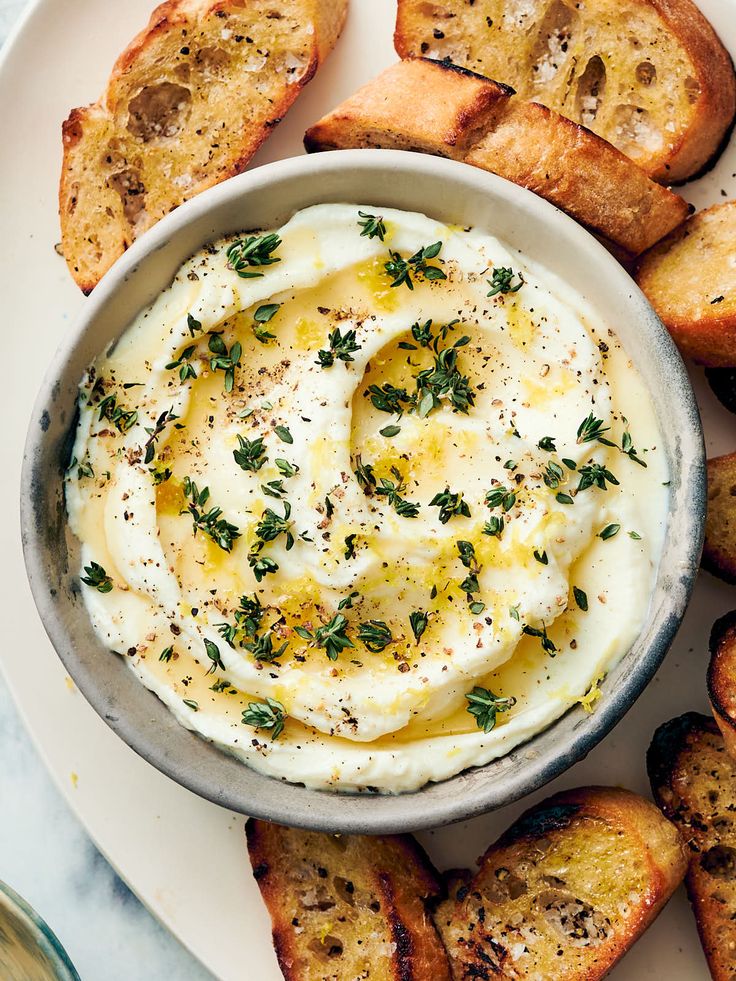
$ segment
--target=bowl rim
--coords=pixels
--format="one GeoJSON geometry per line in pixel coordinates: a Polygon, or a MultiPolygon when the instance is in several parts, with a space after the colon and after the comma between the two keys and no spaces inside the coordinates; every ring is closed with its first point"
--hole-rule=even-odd
{"type": "Polygon", "coordinates": [[[56,973],[57,981],[80,981],[79,975],[58,938],[45,921],[30,905],[30,904],[6,883],[0,879],[0,907],[4,906],[31,931],[37,943],[38,947],[56,973]]]}
{"type": "MultiPolygon", "coordinates": [[[[313,830],[376,833],[424,829],[461,821],[511,803],[539,789],[586,755],[620,721],[646,687],[665,656],[683,618],[695,582],[703,542],[706,493],[705,456],[702,427],[695,397],[684,365],[672,339],[628,273],[589,232],[546,200],[504,179],[459,162],[408,151],[372,150],[344,150],[286,159],[254,169],[210,188],[161,220],[133,244],[103,278],[59,346],[46,373],[32,412],[24,451],[20,490],[21,529],[25,564],[33,598],[44,627],[64,666],[94,710],[133,750],[171,779],[202,797],[241,813],[313,830]],[[676,395],[673,412],[680,429],[677,440],[689,442],[690,458],[679,501],[670,500],[671,515],[677,514],[676,588],[655,629],[648,623],[647,646],[623,682],[599,702],[594,713],[581,718],[569,740],[524,761],[524,766],[504,776],[504,787],[489,779],[480,792],[431,795],[432,789],[464,784],[469,775],[489,770],[497,760],[405,794],[360,795],[306,788],[263,775],[237,760],[236,765],[256,776],[249,782],[262,791],[264,779],[279,789],[276,801],[263,805],[257,792],[246,795],[230,786],[217,785],[199,770],[189,771],[185,760],[176,759],[125,719],[125,713],[111,713],[109,700],[79,659],[58,610],[42,558],[44,547],[38,486],[45,473],[39,467],[51,406],[64,369],[90,328],[146,260],[160,250],[185,227],[195,224],[214,208],[282,182],[319,175],[325,179],[347,170],[368,171],[387,168],[410,172],[412,177],[441,177],[473,185],[473,193],[502,195],[523,215],[557,226],[578,253],[603,265],[650,324],[652,350],[667,366],[667,391],[676,395]]],[[[519,747],[528,747],[580,709],[578,705],[519,747]]],[[[171,713],[136,677],[142,692],[156,701],[159,712],[171,713]]],[[[627,661],[646,628],[619,663],[627,661]]]]}

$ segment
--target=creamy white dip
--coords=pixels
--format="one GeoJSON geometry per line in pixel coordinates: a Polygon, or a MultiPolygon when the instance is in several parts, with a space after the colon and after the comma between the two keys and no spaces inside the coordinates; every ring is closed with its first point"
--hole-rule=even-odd
{"type": "Polygon", "coordinates": [[[83,596],[96,633],[187,726],[263,772],[313,787],[404,792],[498,757],[547,726],[578,701],[592,709],[607,671],[629,650],[645,620],[663,541],[668,476],[655,416],[641,378],[607,325],[569,287],[482,231],[445,226],[422,215],[383,210],[384,240],[351,205],[320,205],[297,213],[281,230],[269,264],[241,267],[254,278],[241,278],[227,257],[234,238],[205,250],[186,263],[169,287],[91,367],[80,388],[80,420],[66,489],[70,526],[82,542],[83,596]],[[439,242],[439,254],[409,264],[410,290],[398,261],[439,242]]]}

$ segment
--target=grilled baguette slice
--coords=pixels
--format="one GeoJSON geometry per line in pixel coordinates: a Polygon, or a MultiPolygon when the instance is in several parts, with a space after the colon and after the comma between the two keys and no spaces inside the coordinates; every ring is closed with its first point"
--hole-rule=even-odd
{"type": "Polygon", "coordinates": [[[710,639],[710,660],[707,679],[708,691],[714,717],[723,737],[726,748],[732,758],[736,761],[736,610],[718,619],[712,629],[710,639]]]}
{"type": "Polygon", "coordinates": [[[653,921],[685,874],[686,858],[678,832],[651,803],[625,790],[598,787],[573,790],[555,795],[525,813],[480,860],[480,869],[469,883],[454,886],[450,898],[439,907],[435,918],[452,962],[455,981],[473,978],[556,979],[560,981],[594,981],[604,976],[653,921]]]}
{"type": "Polygon", "coordinates": [[[732,981],[736,967],[736,824],[734,805],[736,798],[736,764],[727,752],[723,739],[713,719],[691,712],[667,722],[656,731],[648,753],[647,764],[655,798],[666,816],[680,828],[689,847],[690,857],[686,883],[701,940],[713,979],[717,981],[732,981]]]}
{"type": "Polygon", "coordinates": [[[285,981],[451,981],[447,956],[424,903],[439,894],[440,885],[428,858],[410,836],[365,837],[359,836],[334,836],[291,829],[251,819],[246,824],[247,843],[255,877],[272,919],[274,945],[285,981]]]}
{"type": "Polygon", "coordinates": [[[134,39],[115,64],[105,93],[97,104],[73,110],[63,126],[64,157],[59,196],[63,251],[76,282],[87,294],[132,241],[170,211],[208,187],[242,171],[265,138],[278,123],[334,45],[345,18],[347,0],[169,0],[155,9],[147,27],[134,39]]]}
{"type": "Polygon", "coordinates": [[[684,200],[650,180],[643,171],[606,142],[554,112],[517,98],[507,87],[455,67],[425,59],[413,59],[392,66],[309,129],[304,140],[308,151],[361,147],[410,149],[463,160],[535,191],[630,256],[639,254],[682,222],[689,211],[684,200]]]}
{"type": "Polygon", "coordinates": [[[736,86],[731,59],[712,28],[691,0],[599,0],[587,4],[566,0],[399,0],[394,46],[401,57],[421,56],[443,59],[508,83],[524,98],[537,101],[590,128],[636,161],[647,173],[665,184],[684,180],[701,170],[718,152],[736,111],[736,86]]]}
{"type": "Polygon", "coordinates": [[[736,367],[736,271],[733,264],[736,253],[736,201],[730,201],[696,213],[681,227],[655,246],[641,258],[636,275],[637,282],[669,330],[682,352],[709,367],[736,367]]]}
{"type": "Polygon", "coordinates": [[[705,541],[702,561],[703,567],[726,582],[736,584],[736,452],[707,460],[708,504],[706,520],[705,541]]]}

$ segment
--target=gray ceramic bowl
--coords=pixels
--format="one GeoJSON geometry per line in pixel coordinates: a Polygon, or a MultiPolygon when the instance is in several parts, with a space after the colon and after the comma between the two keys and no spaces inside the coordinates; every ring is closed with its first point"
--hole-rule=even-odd
{"type": "Polygon", "coordinates": [[[35,600],[49,636],[73,680],[102,718],[137,752],[171,778],[203,797],[243,813],[319,830],[376,833],[438,826],[505,805],[542,786],[591,750],[631,706],[658,668],[683,617],[699,562],[705,511],[704,451],[698,411],[685,369],[669,336],[629,276],[593,237],[551,205],[510,183],[463,164],[406,152],[372,150],[337,152],[288,160],[252,171],[212,189],[170,215],[137,242],[98,286],[52,363],[35,408],[28,435],[21,490],[22,525],[27,569],[35,600]],[[592,715],[577,708],[502,759],[407,795],[353,796],[310,790],[261,775],[182,728],[118,657],[104,650],[91,628],[78,590],[79,546],[66,528],[62,476],[69,459],[78,383],[86,367],[170,281],[182,262],[209,240],[248,228],[277,227],[299,209],[315,203],[344,201],[425,212],[441,220],[485,228],[558,274],[594,305],[620,337],[652,393],[672,474],[669,523],[663,558],[647,622],[637,642],[604,682],[604,697],[592,715]]]}
{"type": "Polygon", "coordinates": [[[0,880],[0,977],[5,981],[81,981],[58,939],[48,926],[28,904],[17,893],[0,880]]]}

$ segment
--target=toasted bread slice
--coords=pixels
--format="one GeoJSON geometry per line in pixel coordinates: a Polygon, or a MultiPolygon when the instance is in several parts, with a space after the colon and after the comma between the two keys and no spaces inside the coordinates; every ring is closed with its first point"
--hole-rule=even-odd
{"type": "Polygon", "coordinates": [[[87,294],[134,239],[178,205],[211,186],[243,170],[252,156],[296,99],[336,41],[344,20],[348,0],[247,0],[168,0],[154,11],[149,23],[117,60],[102,100],[90,107],[73,110],[63,126],[64,157],[59,196],[63,251],[75,281],[87,294]]]}
{"type": "Polygon", "coordinates": [[[559,793],[526,812],[480,860],[480,868],[470,883],[454,886],[450,898],[439,907],[435,918],[452,962],[455,979],[487,978],[552,979],[559,981],[592,981],[603,977],[653,921],[685,874],[686,858],[678,832],[651,803],[627,791],[611,788],[587,788],[559,793]]]}
{"type": "Polygon", "coordinates": [[[690,857],[686,883],[701,940],[714,981],[732,981],[736,967],[736,824],[734,805],[736,801],[736,764],[727,752],[723,739],[713,719],[691,712],[665,723],[656,732],[648,753],[647,764],[655,798],[666,816],[679,827],[689,847],[690,857]]]}
{"type": "Polygon", "coordinates": [[[274,944],[285,981],[451,981],[448,959],[425,904],[440,893],[439,881],[427,857],[410,836],[363,837],[326,835],[282,827],[251,819],[246,826],[247,842],[255,877],[272,919],[274,944]]]}
{"type": "Polygon", "coordinates": [[[736,452],[707,460],[708,491],[708,503],[704,546],[702,564],[708,571],[729,583],[736,584],[736,452]]]}
{"type": "Polygon", "coordinates": [[[516,98],[506,86],[445,64],[417,58],[398,63],[388,69],[308,130],[304,142],[309,151],[354,147],[376,147],[418,150],[464,161],[527,187],[561,208],[629,256],[637,255],[682,222],[689,208],[681,198],[650,180],[637,166],[604,141],[556,113],[516,98]]]}
{"type": "Polygon", "coordinates": [[[736,761],[736,610],[718,619],[712,629],[710,639],[710,660],[707,678],[708,692],[715,720],[721,731],[728,752],[736,761]]]}
{"type": "Polygon", "coordinates": [[[736,367],[736,268],[733,261],[736,254],[736,201],[730,201],[696,213],[681,227],[655,246],[641,258],[636,275],[637,282],[674,338],[681,351],[707,367],[736,367]]]}
{"type": "Polygon", "coordinates": [[[399,56],[444,59],[511,85],[523,98],[537,101],[591,129],[637,162],[649,175],[665,184],[685,180],[704,168],[718,152],[736,112],[736,84],[731,59],[712,28],[691,0],[599,0],[588,4],[565,0],[399,0],[395,44],[399,56]]]}

